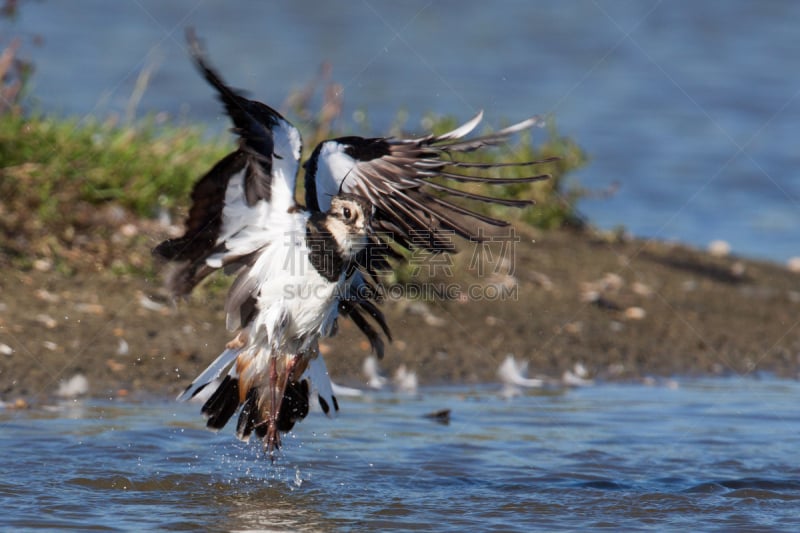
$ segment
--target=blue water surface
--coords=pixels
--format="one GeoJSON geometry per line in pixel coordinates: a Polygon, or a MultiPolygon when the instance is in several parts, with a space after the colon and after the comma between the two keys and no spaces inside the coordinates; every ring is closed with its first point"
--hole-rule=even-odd
{"type": "Polygon", "coordinates": [[[425,529],[442,531],[592,529],[641,530],[744,531],[761,530],[796,531],[800,524],[800,470],[796,458],[800,443],[800,415],[796,407],[800,386],[795,380],[723,379],[681,380],[653,386],[637,384],[605,384],[577,389],[534,392],[508,399],[494,386],[425,389],[417,396],[380,393],[343,399],[341,415],[334,421],[314,412],[289,435],[274,465],[256,445],[236,442],[232,427],[215,434],[204,429],[198,406],[151,399],[144,401],[75,401],[33,410],[0,410],[0,446],[3,456],[0,496],[4,526],[10,529],[48,529],[337,530],[425,529]],[[451,409],[450,425],[437,424],[423,415],[443,409],[451,409]]]}
{"type": "Polygon", "coordinates": [[[2,38],[23,37],[22,55],[33,60],[36,67],[29,104],[42,110],[78,116],[161,112],[209,124],[217,131],[228,126],[220,107],[187,58],[183,35],[185,26],[196,26],[215,64],[230,83],[279,108],[290,91],[311,82],[323,61],[329,61],[344,92],[344,121],[352,126],[356,110],[368,112],[368,131],[386,135],[401,109],[408,112],[404,130],[422,134],[421,118],[430,111],[466,119],[482,108],[492,126],[538,113],[553,116],[561,132],[575,138],[588,153],[592,162],[574,175],[575,183],[600,192],[619,185],[615,196],[582,200],[580,207],[590,221],[605,229],[623,225],[638,236],[681,240],[703,247],[716,238],[728,241],[735,253],[782,261],[800,254],[800,186],[797,139],[800,135],[800,72],[794,59],[800,47],[800,3],[793,0],[576,0],[567,2],[515,0],[492,2],[441,0],[334,2],[294,1],[254,2],[234,0],[224,2],[139,0],[22,2],[16,19],[2,22],[2,38]],[[151,73],[141,100],[131,97],[143,69],[151,73]]]}

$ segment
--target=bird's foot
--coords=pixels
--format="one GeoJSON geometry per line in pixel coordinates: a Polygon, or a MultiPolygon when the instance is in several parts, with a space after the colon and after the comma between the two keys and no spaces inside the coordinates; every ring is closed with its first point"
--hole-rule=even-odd
{"type": "Polygon", "coordinates": [[[247,334],[243,330],[233,339],[226,344],[226,349],[239,349],[243,347],[247,344],[248,338],[247,334]]]}

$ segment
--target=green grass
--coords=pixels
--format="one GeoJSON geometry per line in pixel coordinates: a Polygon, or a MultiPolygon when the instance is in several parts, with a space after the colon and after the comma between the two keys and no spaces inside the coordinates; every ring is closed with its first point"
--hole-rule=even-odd
{"type": "Polygon", "coordinates": [[[204,139],[202,128],[155,126],[150,120],[133,127],[122,127],[96,122],[79,123],[74,120],[63,120],[39,117],[26,118],[8,114],[0,116],[0,196],[6,204],[26,208],[45,223],[62,222],[69,217],[70,207],[82,202],[94,205],[115,202],[141,216],[153,216],[159,206],[173,207],[177,202],[185,202],[193,184],[212,164],[229,150],[232,143],[204,139]]]}
{"type": "MultiPolygon", "coordinates": [[[[68,265],[70,250],[81,246],[102,265],[119,264],[118,252],[131,253],[135,245],[98,247],[97,241],[109,241],[115,232],[113,210],[142,218],[152,218],[163,208],[175,214],[187,208],[193,184],[219,159],[234,147],[231,135],[210,138],[201,127],[158,124],[149,119],[130,126],[38,116],[26,117],[18,113],[2,113],[0,118],[0,260],[3,254],[16,257],[15,265],[22,266],[31,263],[25,255],[54,258],[68,265]],[[92,245],[86,245],[76,235],[92,234],[92,245]]],[[[531,172],[552,174],[552,179],[542,182],[501,187],[471,183],[469,189],[481,193],[536,200],[536,207],[519,210],[473,202],[469,207],[494,216],[521,221],[544,229],[581,223],[574,204],[582,193],[580,189],[566,189],[566,175],[586,162],[584,154],[572,140],[561,137],[552,126],[544,143],[534,147],[529,135],[522,135],[513,145],[469,155],[477,160],[527,161],[559,155],[562,160],[538,166],[503,169],[503,175],[525,175],[531,172]]],[[[440,132],[458,125],[452,118],[433,119],[433,131],[440,132]]],[[[321,133],[311,125],[302,135],[307,139],[315,139],[321,133]]],[[[330,137],[340,135],[336,130],[325,133],[330,137]]],[[[338,130],[351,132],[352,127],[338,130]]]]}
{"type": "MultiPolygon", "coordinates": [[[[464,160],[476,162],[526,162],[559,157],[559,160],[533,166],[509,167],[494,169],[485,175],[496,177],[521,177],[549,173],[550,179],[544,181],[497,186],[482,184],[471,184],[459,188],[484,195],[515,199],[526,199],[535,201],[535,207],[520,209],[477,202],[471,203],[470,207],[477,211],[507,220],[520,220],[537,228],[550,229],[566,226],[582,226],[583,222],[576,209],[576,203],[586,193],[583,189],[568,183],[568,173],[583,166],[588,158],[575,141],[558,133],[552,121],[548,126],[546,139],[540,145],[533,144],[531,131],[523,133],[511,144],[480,150],[465,157],[464,160]]],[[[431,119],[433,132],[438,134],[451,130],[459,125],[452,117],[431,119]]]]}

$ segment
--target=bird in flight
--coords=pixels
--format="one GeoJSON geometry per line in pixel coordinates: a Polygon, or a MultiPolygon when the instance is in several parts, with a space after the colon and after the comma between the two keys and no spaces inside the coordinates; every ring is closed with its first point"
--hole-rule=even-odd
{"type": "Polygon", "coordinates": [[[488,135],[466,138],[482,120],[482,112],[464,124],[444,134],[405,139],[346,136],[324,141],[316,146],[304,166],[305,207],[294,201],[302,148],[300,132],[277,111],[230,88],[210,66],[192,29],[186,33],[192,58],[203,76],[217,92],[238,136],[238,148],[214,165],[194,186],[184,235],[162,242],[152,250],[156,257],[178,264],[166,282],[175,296],[186,296],[210,274],[220,269],[236,276],[225,299],[226,325],[235,335],[215,361],[192,382],[177,399],[187,400],[201,394],[205,401],[201,409],[211,429],[222,429],[238,410],[237,437],[246,441],[255,432],[271,457],[281,443],[281,436],[307,415],[312,394],[328,416],[340,409],[319,347],[319,339],[335,334],[338,316],[349,318],[365,334],[378,358],[384,356],[384,337],[391,342],[391,333],[377,304],[379,273],[392,267],[400,249],[423,249],[433,253],[452,252],[451,234],[479,241],[489,226],[506,226],[508,222],[473,211],[451,199],[461,198],[515,207],[530,205],[531,201],[481,195],[453,187],[452,183],[518,184],[548,179],[547,173],[511,178],[482,176],[484,170],[500,167],[527,167],[551,161],[480,163],[459,160],[457,155],[500,144],[511,135],[540,123],[537,116],[488,135]]]}

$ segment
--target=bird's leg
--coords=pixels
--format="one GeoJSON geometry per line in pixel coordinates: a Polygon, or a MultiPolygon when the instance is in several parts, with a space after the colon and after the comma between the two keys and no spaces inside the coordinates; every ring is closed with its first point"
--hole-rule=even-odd
{"type": "Polygon", "coordinates": [[[276,358],[273,358],[270,363],[270,389],[271,399],[266,440],[266,447],[271,459],[274,450],[280,448],[280,432],[278,429],[278,419],[284,399],[286,388],[294,373],[302,359],[302,354],[290,356],[284,359],[284,368],[278,371],[276,358]]]}
{"type": "MultiPolygon", "coordinates": [[[[291,379],[296,367],[302,356],[300,355],[293,355],[288,359],[282,381],[281,388],[281,401],[282,401],[288,384],[291,379]]],[[[280,409],[276,412],[279,413],[280,409]]]]}
{"type": "Polygon", "coordinates": [[[269,364],[269,385],[270,403],[267,424],[267,431],[265,437],[265,442],[266,450],[269,454],[274,461],[273,454],[274,449],[280,448],[280,436],[277,427],[277,416],[279,411],[278,402],[279,398],[278,391],[278,382],[277,357],[271,356],[269,364]]]}

